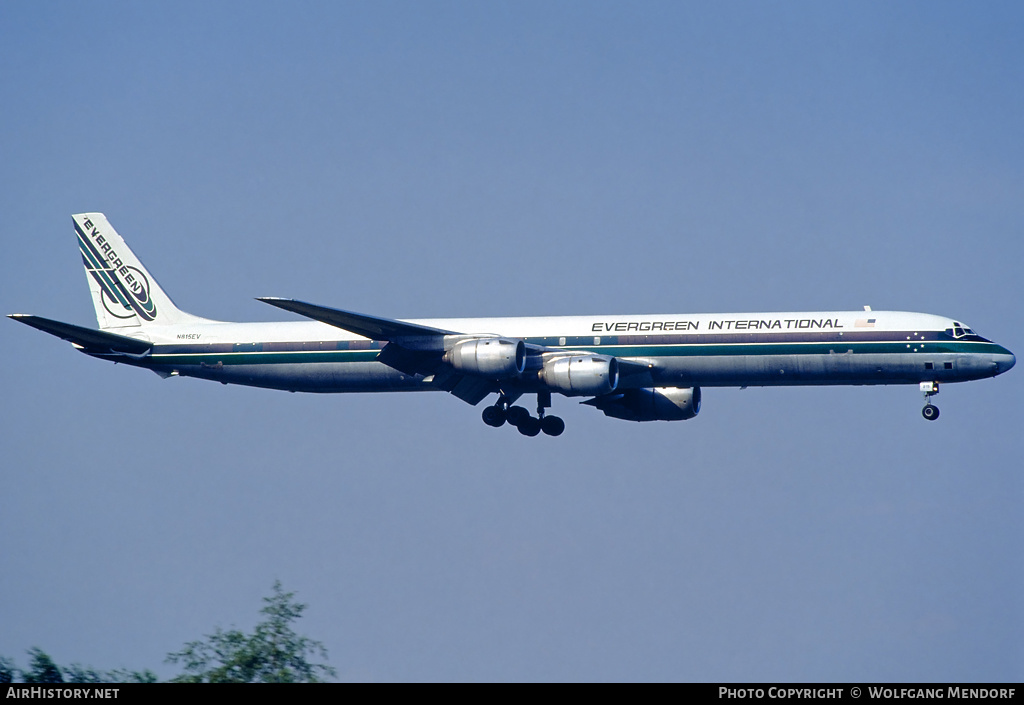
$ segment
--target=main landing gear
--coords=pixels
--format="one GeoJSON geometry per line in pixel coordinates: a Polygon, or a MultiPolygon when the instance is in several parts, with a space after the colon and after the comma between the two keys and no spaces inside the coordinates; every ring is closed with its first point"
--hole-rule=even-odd
{"type": "Polygon", "coordinates": [[[930,402],[930,398],[939,393],[939,386],[938,382],[922,382],[919,389],[924,393],[925,401],[925,405],[922,410],[922,414],[925,419],[931,421],[938,419],[940,412],[938,408],[930,402]]]}
{"type": "Polygon", "coordinates": [[[532,437],[537,436],[542,432],[550,436],[558,436],[562,434],[565,428],[564,420],[556,416],[545,416],[545,410],[551,406],[551,392],[538,392],[538,400],[537,417],[533,417],[525,407],[511,405],[515,398],[501,394],[494,405],[486,407],[482,413],[482,418],[485,424],[494,427],[500,427],[507,422],[518,429],[521,434],[532,437]]]}

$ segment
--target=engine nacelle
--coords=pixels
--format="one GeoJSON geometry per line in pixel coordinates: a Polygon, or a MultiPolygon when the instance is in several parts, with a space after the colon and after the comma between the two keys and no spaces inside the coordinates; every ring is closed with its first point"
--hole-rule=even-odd
{"type": "Polygon", "coordinates": [[[619,376],[617,360],[613,357],[597,355],[576,355],[558,357],[545,363],[539,374],[541,381],[552,390],[567,395],[595,395],[608,394],[617,388],[619,376]]]}
{"type": "Polygon", "coordinates": [[[522,373],[525,368],[526,354],[524,341],[495,338],[481,338],[460,342],[445,353],[444,360],[458,371],[502,379],[516,376],[522,373]]]}
{"type": "Polygon", "coordinates": [[[651,389],[645,388],[624,390],[618,393],[583,402],[601,409],[607,416],[632,421],[653,421],[660,420],[671,421],[692,419],[699,413],[701,402],[701,391],[699,387],[689,388],[660,387],[651,389]]]}

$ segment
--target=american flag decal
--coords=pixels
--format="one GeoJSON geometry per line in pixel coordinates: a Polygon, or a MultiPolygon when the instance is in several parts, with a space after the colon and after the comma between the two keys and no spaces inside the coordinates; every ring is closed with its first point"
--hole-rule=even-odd
{"type": "Polygon", "coordinates": [[[871,328],[875,327],[876,319],[872,318],[873,319],[857,319],[855,323],[855,327],[866,327],[871,328]]]}

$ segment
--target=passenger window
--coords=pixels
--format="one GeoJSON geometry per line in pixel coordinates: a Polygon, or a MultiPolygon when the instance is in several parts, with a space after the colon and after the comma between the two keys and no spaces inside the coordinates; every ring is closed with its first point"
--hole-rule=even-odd
{"type": "Polygon", "coordinates": [[[926,370],[931,370],[935,367],[934,366],[932,362],[926,362],[924,366],[926,370]]]}
{"type": "Polygon", "coordinates": [[[945,362],[944,365],[944,369],[950,370],[953,369],[953,363],[951,362],[945,362]]]}

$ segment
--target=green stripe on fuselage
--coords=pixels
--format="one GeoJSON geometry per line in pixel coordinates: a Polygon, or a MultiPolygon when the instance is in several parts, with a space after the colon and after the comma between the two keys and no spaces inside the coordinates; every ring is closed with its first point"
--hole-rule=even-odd
{"type": "MultiPolygon", "coordinates": [[[[840,344],[825,342],[736,343],[720,344],[708,343],[624,345],[599,345],[565,348],[565,352],[609,355],[624,358],[693,357],[799,355],[861,354],[912,354],[916,355],[970,353],[1011,355],[1003,346],[988,342],[932,342],[908,344],[904,341],[873,342],[845,342],[840,344]]],[[[148,359],[151,363],[161,365],[198,365],[202,363],[220,362],[225,365],[360,362],[375,361],[380,350],[287,351],[191,352],[180,352],[181,346],[175,345],[179,350],[174,353],[162,353],[157,345],[148,359]]]]}
{"type": "Polygon", "coordinates": [[[202,363],[221,362],[225,365],[301,363],[371,362],[375,360],[379,352],[378,350],[364,350],[360,351],[300,351],[278,352],[241,352],[160,354],[156,351],[147,358],[155,364],[164,365],[198,365],[202,363]]]}
{"type": "Polygon", "coordinates": [[[821,355],[853,353],[858,354],[919,354],[971,353],[1010,354],[1003,347],[991,343],[969,342],[930,342],[908,344],[904,341],[892,342],[851,342],[838,343],[830,342],[728,343],[724,344],[706,343],[696,343],[661,345],[603,345],[567,348],[567,350],[582,351],[619,357],[644,357],[649,358],[664,357],[752,355],[756,356],[779,355],[821,355]]]}

